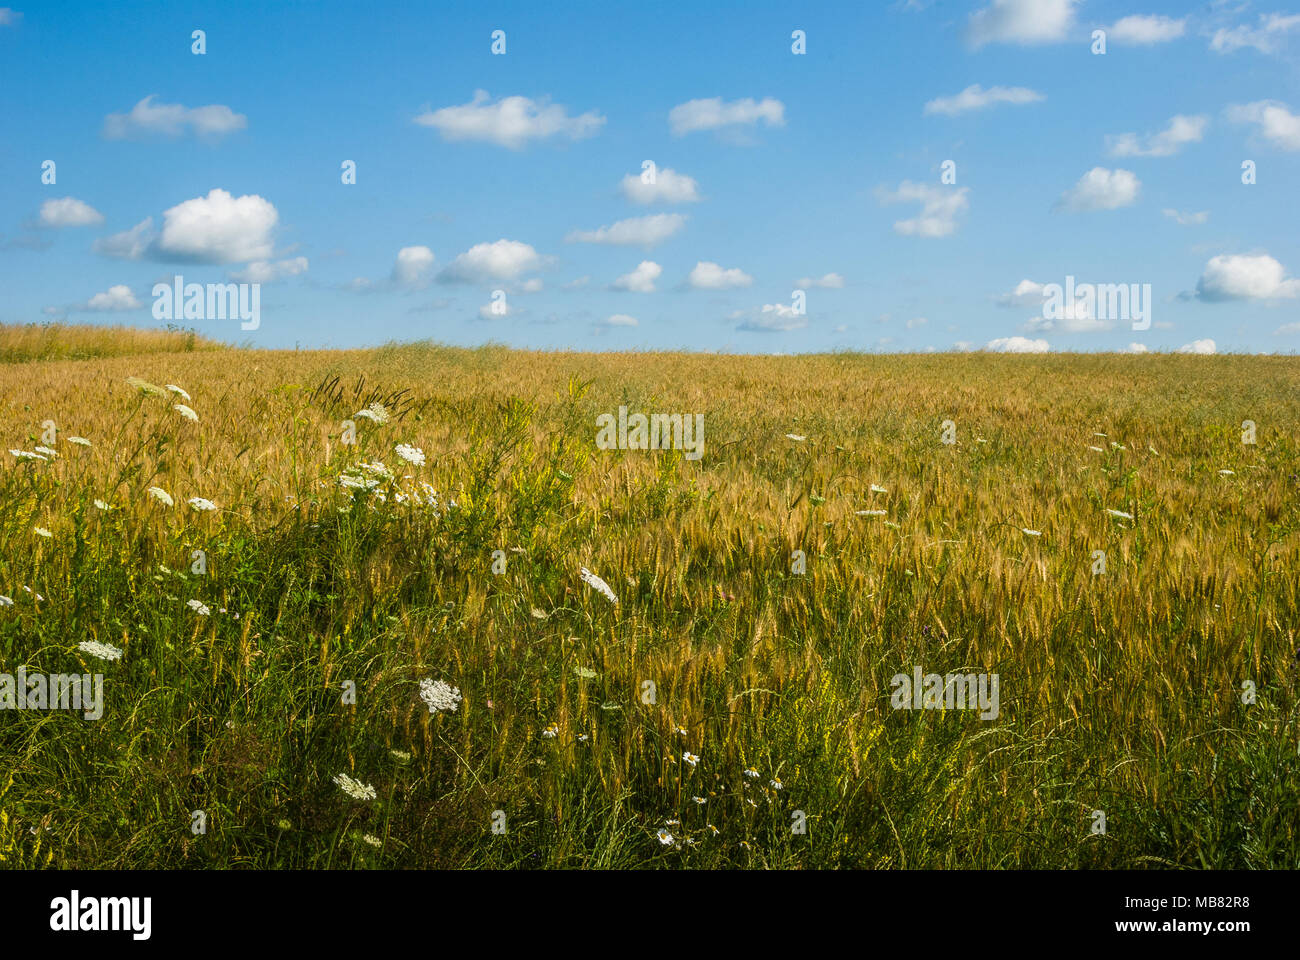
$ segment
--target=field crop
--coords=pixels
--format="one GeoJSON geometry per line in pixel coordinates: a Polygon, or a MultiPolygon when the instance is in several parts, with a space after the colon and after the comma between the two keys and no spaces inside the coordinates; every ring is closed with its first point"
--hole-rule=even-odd
{"type": "Polygon", "coordinates": [[[9,867],[1215,868],[1300,866],[1300,638],[1300,364],[1267,356],[579,354],[411,345],[356,351],[187,350],[0,365],[0,673],[103,674],[102,717],[55,709],[0,711],[0,862],[9,867]],[[703,415],[703,452],[599,448],[597,417],[630,412],[703,415]],[[894,677],[922,673],[998,676],[997,711],[897,708],[894,677]]]}

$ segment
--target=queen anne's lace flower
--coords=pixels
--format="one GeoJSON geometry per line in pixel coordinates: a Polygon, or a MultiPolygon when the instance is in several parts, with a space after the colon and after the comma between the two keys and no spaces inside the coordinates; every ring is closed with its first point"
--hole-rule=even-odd
{"type": "Polygon", "coordinates": [[[183,404],[174,404],[174,409],[187,419],[194,422],[198,422],[199,418],[196,412],[191,408],[183,404]]]}
{"type": "Polygon", "coordinates": [[[590,571],[583,566],[580,570],[581,579],[586,583],[607,597],[611,603],[617,604],[617,597],[607,583],[601,578],[590,571]]]}
{"type": "Polygon", "coordinates": [[[156,486],[152,486],[148,488],[148,493],[155,499],[162,503],[166,506],[170,506],[174,505],[174,500],[167,492],[156,486]]]}
{"type": "Polygon", "coordinates": [[[435,681],[429,677],[420,682],[420,697],[428,705],[430,713],[440,711],[455,712],[462,697],[457,687],[453,687],[441,680],[435,681]]]}
{"type": "Polygon", "coordinates": [[[398,444],[395,448],[396,453],[404,460],[417,466],[424,465],[426,460],[425,455],[421,449],[407,444],[398,444]]]}
{"type": "Polygon", "coordinates": [[[374,800],[377,795],[373,786],[362,783],[344,774],[340,774],[333,778],[334,782],[348,795],[354,799],[363,800],[374,800]]]}
{"type": "Polygon", "coordinates": [[[83,652],[102,660],[111,661],[119,660],[123,652],[120,648],[107,644],[94,641],[84,641],[78,644],[78,649],[83,652]]]}

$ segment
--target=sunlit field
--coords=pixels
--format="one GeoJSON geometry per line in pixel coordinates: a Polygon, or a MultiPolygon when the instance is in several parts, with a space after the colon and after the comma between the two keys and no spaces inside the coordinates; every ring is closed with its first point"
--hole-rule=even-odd
{"type": "MultiPolygon", "coordinates": [[[[363,351],[287,352],[187,348],[184,337],[167,348],[141,344],[129,355],[0,363],[0,673],[103,674],[101,717],[63,708],[0,711],[0,859],[5,867],[517,868],[1292,868],[1300,866],[1300,637],[1300,360],[1271,356],[577,354],[412,345],[363,351]],[[598,448],[597,417],[634,412],[704,415],[704,452],[598,448]],[[923,673],[998,675],[999,710],[897,709],[891,677],[923,673]]],[[[75,356],[72,345],[23,356],[75,356]]]]}

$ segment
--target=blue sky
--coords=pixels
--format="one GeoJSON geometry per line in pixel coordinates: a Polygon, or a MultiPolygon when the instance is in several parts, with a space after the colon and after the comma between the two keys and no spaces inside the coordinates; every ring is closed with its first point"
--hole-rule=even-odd
{"type": "Polygon", "coordinates": [[[125,323],[153,327],[154,282],[261,282],[261,327],[244,333],[236,319],[182,321],[215,338],[267,347],[370,345],[393,339],[602,350],[653,348],[769,353],[835,350],[1165,350],[1294,352],[1300,344],[1300,74],[1300,10],[1280,3],[1039,0],[809,4],[504,3],[22,4],[0,9],[0,322],[125,323]],[[1085,307],[1045,319],[1041,285],[1075,283],[1151,284],[1150,330],[1085,307]],[[192,53],[192,31],[205,30],[206,53],[192,53]],[[356,184],[342,183],[342,162],[356,162],[356,184]],[[1106,30],[1106,54],[1093,53],[1095,29],[1106,30]],[[493,31],[505,31],[505,54],[492,53],[493,31]],[[655,183],[641,183],[644,160],[655,162],[655,183]],[[794,30],[804,31],[806,54],[792,53],[794,30]],[[41,182],[45,160],[55,161],[55,183],[41,182]],[[1256,183],[1243,184],[1243,161],[1254,162],[1256,183]],[[489,308],[499,289],[507,313],[489,308]]]}

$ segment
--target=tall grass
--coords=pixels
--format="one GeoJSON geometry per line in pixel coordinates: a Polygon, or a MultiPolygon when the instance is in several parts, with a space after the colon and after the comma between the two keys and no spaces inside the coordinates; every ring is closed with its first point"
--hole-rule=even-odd
{"type": "Polygon", "coordinates": [[[202,337],[192,330],[181,329],[169,324],[168,329],[149,330],[126,326],[104,326],[55,323],[20,325],[0,324],[0,362],[15,363],[43,360],[78,360],[161,352],[185,352],[220,349],[220,344],[202,337]]]}
{"type": "Polygon", "coordinates": [[[0,797],[2,863],[67,867],[1295,867],[1300,864],[1297,625],[1300,608],[1300,367],[1292,358],[1159,356],[719,356],[462,351],[425,345],[372,352],[198,352],[0,368],[2,447],[33,451],[51,419],[59,431],[52,462],[6,456],[0,471],[0,595],[0,671],[104,672],[106,708],[98,722],[64,711],[0,712],[0,768],[14,779],[0,797]],[[705,455],[595,449],[595,417],[618,409],[705,414],[705,455]],[[999,673],[1001,715],[890,709],[891,676],[925,670],[999,673]],[[431,715],[417,694],[426,676],[460,687],[459,709],[431,715]],[[395,475],[367,493],[338,481],[379,460],[395,475]],[[402,414],[381,425],[354,414],[371,397],[397,397],[402,414]],[[142,392],[130,378],[187,389],[198,424],[177,414],[178,394],[142,392]],[[352,800],[332,780],[342,772],[376,788],[375,800],[352,800]],[[87,639],[121,647],[123,659],[104,663],[77,649],[87,639]],[[617,605],[581,582],[581,566],[608,581],[617,605]],[[396,444],[422,447],[424,466],[402,462],[396,444]],[[955,421],[958,444],[940,443],[941,421],[955,421]],[[1257,444],[1240,442],[1245,419],[1257,424],[1257,444]],[[215,514],[189,508],[193,496],[214,500],[215,514]],[[1094,550],[1106,551],[1107,573],[1093,575],[1094,550]],[[150,485],[169,492],[171,508],[148,497],[150,485]]]}

